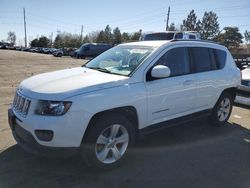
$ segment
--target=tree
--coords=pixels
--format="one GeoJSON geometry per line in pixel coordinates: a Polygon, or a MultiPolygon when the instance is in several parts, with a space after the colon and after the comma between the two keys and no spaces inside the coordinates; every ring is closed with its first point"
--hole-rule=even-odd
{"type": "Polygon", "coordinates": [[[130,40],[134,41],[138,41],[142,33],[142,31],[140,28],[139,32],[135,32],[131,34],[130,39],[130,40]]]}
{"type": "Polygon", "coordinates": [[[90,43],[90,40],[88,35],[86,35],[83,40],[83,43],[90,43]]]}
{"type": "Polygon", "coordinates": [[[113,31],[113,44],[120,44],[122,41],[122,36],[119,28],[117,26],[113,31]]]}
{"type": "Polygon", "coordinates": [[[215,37],[215,39],[214,40],[224,45],[228,48],[233,50],[237,50],[239,46],[243,41],[242,42],[243,37],[239,31],[239,28],[237,27],[226,27],[222,30],[224,30],[224,32],[215,37]]]}
{"type": "Polygon", "coordinates": [[[107,43],[112,43],[112,30],[110,26],[108,25],[107,25],[104,31],[105,41],[107,43]]]}
{"type": "Polygon", "coordinates": [[[50,41],[46,36],[42,36],[38,39],[35,39],[31,41],[30,45],[32,46],[30,47],[43,47],[47,48],[49,45],[50,41]]]}
{"type": "Polygon", "coordinates": [[[39,47],[38,43],[39,44],[38,42],[40,41],[37,39],[35,39],[31,41],[30,46],[33,47],[39,47]]]}
{"type": "Polygon", "coordinates": [[[38,44],[39,42],[39,47],[45,47],[45,48],[49,46],[50,40],[45,36],[41,36],[39,39],[38,44]]]}
{"type": "Polygon", "coordinates": [[[197,17],[194,11],[195,10],[191,10],[188,16],[187,15],[187,19],[184,19],[183,22],[183,30],[186,31],[198,31],[197,22],[197,17]]]}
{"type": "MultiPolygon", "coordinates": [[[[218,17],[215,12],[209,11],[211,12],[205,12],[203,18],[202,17],[201,27],[200,31],[203,39],[213,39],[217,34],[218,36],[219,30],[219,26],[218,17]]],[[[197,25],[199,25],[198,22],[197,25]]]]}
{"type": "Polygon", "coordinates": [[[16,36],[15,32],[9,31],[11,32],[8,32],[7,42],[8,40],[9,42],[13,47],[15,45],[16,41],[16,36]]]}
{"type": "Polygon", "coordinates": [[[80,35],[68,33],[66,32],[58,32],[58,33],[54,41],[54,45],[52,45],[56,48],[71,47],[77,48],[81,46],[80,45],[82,44],[80,37],[80,35]]]}
{"type": "Polygon", "coordinates": [[[168,30],[169,31],[177,31],[177,28],[176,28],[174,23],[172,22],[169,27],[168,30]]]}
{"type": "Polygon", "coordinates": [[[101,31],[93,31],[89,33],[88,32],[88,37],[91,43],[92,42],[94,43],[97,42],[97,38],[100,32],[101,31]]]}
{"type": "Polygon", "coordinates": [[[248,45],[250,41],[250,31],[248,31],[246,30],[244,34],[245,39],[246,43],[246,45],[248,45]]]}
{"type": "Polygon", "coordinates": [[[52,45],[56,48],[62,48],[63,46],[63,40],[60,34],[57,34],[57,35],[54,41],[54,45],[52,45]]]}
{"type": "Polygon", "coordinates": [[[107,39],[104,31],[100,31],[99,35],[97,37],[96,42],[99,43],[106,43],[107,42],[106,38],[107,39]]]}
{"type": "Polygon", "coordinates": [[[123,32],[122,37],[122,42],[128,42],[130,39],[129,33],[125,32],[123,32]]]}

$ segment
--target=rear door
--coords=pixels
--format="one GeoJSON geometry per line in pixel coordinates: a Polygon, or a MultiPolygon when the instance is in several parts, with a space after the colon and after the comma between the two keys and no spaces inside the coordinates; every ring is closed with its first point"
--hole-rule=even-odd
{"type": "Polygon", "coordinates": [[[195,102],[195,109],[200,110],[211,108],[216,102],[220,93],[219,90],[221,78],[221,74],[218,70],[219,67],[216,63],[216,59],[214,54],[214,50],[212,48],[200,47],[190,47],[191,60],[194,66],[194,72],[195,70],[194,78],[195,76],[197,90],[195,102]]]}

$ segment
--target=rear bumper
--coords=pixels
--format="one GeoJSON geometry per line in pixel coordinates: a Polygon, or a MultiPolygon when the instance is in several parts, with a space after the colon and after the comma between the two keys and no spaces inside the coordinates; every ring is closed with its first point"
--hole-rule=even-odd
{"type": "Polygon", "coordinates": [[[240,85],[239,87],[238,85],[237,93],[235,101],[237,103],[245,105],[250,105],[250,86],[248,86],[240,85]]]}
{"type": "Polygon", "coordinates": [[[12,131],[13,136],[18,144],[19,145],[26,151],[30,153],[42,156],[55,157],[61,157],[63,158],[72,156],[77,154],[80,148],[76,147],[53,147],[43,146],[38,143],[35,139],[32,134],[20,126],[16,121],[16,117],[10,108],[8,111],[8,115],[9,125],[12,131]]]}
{"type": "Polygon", "coordinates": [[[239,87],[238,85],[237,92],[237,96],[245,97],[246,98],[250,98],[250,86],[240,85],[239,87]]]}

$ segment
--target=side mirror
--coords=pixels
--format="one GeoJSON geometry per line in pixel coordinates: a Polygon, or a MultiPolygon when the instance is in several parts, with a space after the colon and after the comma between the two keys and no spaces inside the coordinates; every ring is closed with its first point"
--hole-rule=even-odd
{"type": "Polygon", "coordinates": [[[154,67],[153,68],[151,71],[151,76],[154,78],[165,78],[169,77],[171,73],[170,69],[166,66],[162,65],[158,65],[154,67]]]}

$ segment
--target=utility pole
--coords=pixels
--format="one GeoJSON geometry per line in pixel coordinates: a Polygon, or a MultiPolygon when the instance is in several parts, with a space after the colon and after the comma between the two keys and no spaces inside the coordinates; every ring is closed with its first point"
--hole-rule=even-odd
{"type": "Polygon", "coordinates": [[[51,47],[52,49],[53,41],[53,33],[52,31],[50,37],[51,43],[51,47]]]}
{"type": "Polygon", "coordinates": [[[82,24],[81,31],[80,40],[82,43],[83,31],[83,26],[82,24]]]}
{"type": "Polygon", "coordinates": [[[166,25],[166,31],[168,31],[169,26],[168,23],[169,25],[169,21],[170,9],[170,5],[168,8],[167,18],[166,25]]]}
{"type": "Polygon", "coordinates": [[[26,27],[26,21],[25,8],[23,8],[24,20],[24,25],[25,39],[25,47],[27,47],[27,40],[26,27]]]}

